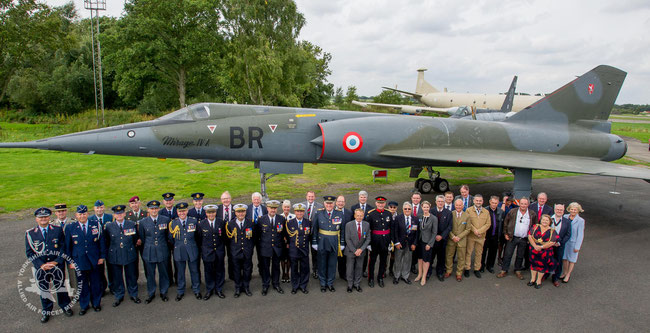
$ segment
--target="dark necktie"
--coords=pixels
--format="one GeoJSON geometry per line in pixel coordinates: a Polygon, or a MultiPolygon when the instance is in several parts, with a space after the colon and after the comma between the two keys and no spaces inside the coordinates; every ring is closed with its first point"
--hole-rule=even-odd
{"type": "Polygon", "coordinates": [[[410,217],[407,216],[406,218],[406,222],[407,234],[410,234],[411,226],[410,217]]]}
{"type": "Polygon", "coordinates": [[[228,220],[230,220],[229,206],[226,206],[225,209],[225,214],[224,218],[228,220]]]}
{"type": "Polygon", "coordinates": [[[214,229],[214,225],[213,221],[209,221],[210,227],[212,229],[214,229]]]}
{"type": "Polygon", "coordinates": [[[124,229],[123,231],[123,223],[121,223],[119,224],[120,228],[120,232],[123,233],[124,229]]]}
{"type": "Polygon", "coordinates": [[[312,204],[309,204],[309,206],[307,212],[308,217],[311,217],[312,204]]]}
{"type": "Polygon", "coordinates": [[[84,224],[86,223],[82,224],[82,230],[84,235],[86,235],[86,224],[84,224]]]}
{"type": "Polygon", "coordinates": [[[47,227],[45,228],[40,229],[42,230],[43,237],[45,241],[47,238],[47,227]]]}
{"type": "Polygon", "coordinates": [[[185,228],[185,222],[183,219],[181,222],[183,228],[185,228]]]}
{"type": "Polygon", "coordinates": [[[492,223],[492,236],[494,236],[496,232],[496,218],[495,213],[492,209],[491,211],[492,223]]]}

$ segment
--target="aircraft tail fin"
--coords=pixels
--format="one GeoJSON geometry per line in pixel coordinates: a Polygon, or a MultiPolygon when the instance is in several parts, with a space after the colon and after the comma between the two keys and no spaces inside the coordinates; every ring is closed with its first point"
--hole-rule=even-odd
{"type": "Polygon", "coordinates": [[[504,113],[508,113],[512,111],[512,109],[514,98],[516,87],[518,77],[514,76],[509,89],[507,93],[500,111],[504,113]]]}
{"type": "Polygon", "coordinates": [[[418,74],[416,86],[416,91],[415,89],[416,94],[423,95],[430,93],[434,93],[439,92],[436,88],[429,84],[424,78],[424,72],[428,69],[422,68],[417,70],[418,74]]]}
{"type": "Polygon", "coordinates": [[[607,65],[600,65],[572,81],[507,119],[506,122],[534,123],[581,123],[594,121],[602,122],[607,120],[627,74],[623,71],[607,65]]]}

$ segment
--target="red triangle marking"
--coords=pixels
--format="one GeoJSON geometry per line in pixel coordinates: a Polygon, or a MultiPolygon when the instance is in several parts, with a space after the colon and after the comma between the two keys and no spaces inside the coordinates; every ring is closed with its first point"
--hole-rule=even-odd
{"type": "Polygon", "coordinates": [[[274,133],[277,127],[277,124],[269,124],[269,126],[272,132],[274,133]]]}

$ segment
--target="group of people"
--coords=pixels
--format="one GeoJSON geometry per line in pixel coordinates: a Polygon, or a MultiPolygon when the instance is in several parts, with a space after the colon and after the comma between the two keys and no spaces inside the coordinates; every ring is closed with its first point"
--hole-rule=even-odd
{"type": "MultiPolygon", "coordinates": [[[[67,270],[70,285],[77,288],[80,306],[79,315],[83,315],[91,308],[101,312],[101,299],[107,289],[115,298],[113,306],[118,307],[127,295],[134,303],[142,303],[137,293],[141,259],[147,283],[147,304],[154,300],[157,290],[163,302],[167,302],[170,285],[176,284],[176,301],[182,301],[186,287],[186,266],[190,274],[191,290],[197,299],[224,298],[225,272],[234,283],[234,298],[244,294],[252,296],[250,288],[254,252],[262,285],[262,295],[266,295],[271,287],[283,295],[282,282],[291,284],[291,294],[307,293],[310,274],[319,280],[321,292],[335,292],[336,270],[347,283],[347,292],[362,292],[361,279],[367,277],[367,285],[384,287],[384,279],[391,277],[393,284],[412,284],[411,273],[423,287],[434,272],[441,282],[452,276],[459,282],[473,274],[479,279],[486,270],[492,274],[498,257],[499,279],[507,276],[514,255],[514,274],[523,281],[523,270],[530,269],[532,275],[527,285],[540,288],[544,279],[551,275],[554,286],[569,282],[583,239],[585,222],[580,216],[582,209],[578,203],[549,205],[547,195],[539,192],[535,203],[524,197],[516,200],[506,193],[503,198],[491,195],[485,207],[482,194],[471,195],[467,185],[463,185],[457,197],[451,191],[435,197],[434,204],[424,200],[417,191],[403,205],[379,195],[371,205],[366,191],[359,191],[357,203],[347,208],[344,196],[324,196],[321,204],[312,190],[306,193],[306,201],[292,205],[289,201],[270,200],[263,203],[261,193],[252,193],[250,204],[234,204],[228,191],[222,193],[219,205],[203,205],[204,193],[192,193],[192,207],[186,202],[175,203],[175,193],[164,193],[161,200],[149,200],[143,210],[138,195],[129,199],[129,212],[124,205],[112,206],[112,215],[105,212],[104,202],[96,200],[93,215],[89,217],[86,205],[76,206],[74,219],[68,219],[66,203],[53,206],[56,219],[51,219],[52,210],[43,206],[35,211],[36,227],[25,231],[26,254],[35,266],[37,282],[46,290],[55,275],[46,273],[53,269],[67,270]],[[205,294],[201,293],[202,274],[205,282],[205,294]]],[[[58,288],[58,301],[65,315],[72,316],[70,297],[67,288],[58,288]]],[[[46,297],[41,297],[43,311],[41,321],[48,322],[54,304],[46,297]]]]}

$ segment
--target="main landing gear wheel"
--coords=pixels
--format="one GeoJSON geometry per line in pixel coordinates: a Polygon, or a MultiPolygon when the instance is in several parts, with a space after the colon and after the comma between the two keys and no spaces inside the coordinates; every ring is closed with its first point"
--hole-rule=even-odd
{"type": "MultiPolygon", "coordinates": [[[[449,183],[447,180],[440,177],[440,173],[438,171],[434,171],[431,167],[425,167],[428,173],[429,178],[418,178],[414,184],[414,188],[421,193],[426,194],[433,192],[443,193],[449,190],[449,183]]],[[[423,170],[421,168],[412,167],[410,176],[414,178],[423,170]]]]}
{"type": "Polygon", "coordinates": [[[447,180],[446,179],[438,178],[437,178],[435,182],[434,186],[437,192],[442,193],[443,193],[449,190],[449,184],[447,180]]]}
{"type": "Polygon", "coordinates": [[[418,188],[420,192],[426,194],[431,192],[434,188],[434,184],[431,180],[425,179],[419,179],[421,180],[419,184],[418,188]]]}

